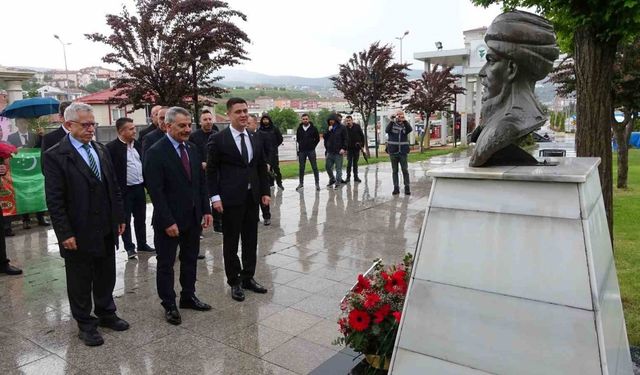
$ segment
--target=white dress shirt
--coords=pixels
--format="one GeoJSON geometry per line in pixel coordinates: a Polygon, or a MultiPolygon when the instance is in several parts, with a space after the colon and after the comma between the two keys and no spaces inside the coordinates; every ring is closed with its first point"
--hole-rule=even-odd
{"type": "MultiPolygon", "coordinates": [[[[250,138],[248,133],[245,128],[242,133],[231,126],[229,128],[231,132],[232,136],[239,151],[242,155],[241,144],[241,138],[240,134],[244,134],[245,142],[247,149],[248,157],[248,161],[251,162],[253,157],[253,150],[250,138]]],[[[221,199],[219,195],[211,196],[211,201],[214,202],[220,201],[221,199]]],[[[248,183],[247,190],[251,189],[251,184],[248,183]]]]}
{"type": "Polygon", "coordinates": [[[127,149],[127,170],[126,174],[127,186],[130,186],[142,184],[144,181],[142,173],[142,164],[140,156],[138,152],[134,146],[134,142],[127,143],[118,137],[118,139],[126,145],[127,149]]]}

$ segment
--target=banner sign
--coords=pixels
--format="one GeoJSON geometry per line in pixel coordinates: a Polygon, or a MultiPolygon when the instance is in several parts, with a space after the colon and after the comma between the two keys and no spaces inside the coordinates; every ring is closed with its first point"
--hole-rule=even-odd
{"type": "Polygon", "coordinates": [[[4,216],[11,216],[28,213],[47,211],[44,187],[44,178],[41,168],[41,150],[38,148],[22,148],[10,160],[8,173],[2,177],[2,185],[0,189],[0,204],[2,207],[4,216]]]}

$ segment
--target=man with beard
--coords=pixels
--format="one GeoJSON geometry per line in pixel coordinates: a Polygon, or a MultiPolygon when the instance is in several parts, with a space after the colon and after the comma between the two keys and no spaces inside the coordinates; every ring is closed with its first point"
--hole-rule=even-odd
{"type": "Polygon", "coordinates": [[[301,116],[301,122],[296,133],[297,150],[299,165],[299,184],[296,188],[296,190],[302,189],[304,185],[304,178],[306,163],[307,158],[311,165],[314,175],[316,190],[320,191],[319,178],[319,171],[317,166],[315,149],[320,141],[319,133],[316,127],[309,121],[309,117],[306,113],[301,116]]]}
{"type": "Polygon", "coordinates": [[[534,93],[536,81],[544,79],[553,67],[553,62],[558,58],[559,52],[553,28],[547,20],[534,14],[520,11],[513,11],[500,14],[488,28],[485,38],[488,49],[486,57],[487,61],[479,73],[479,77],[484,88],[481,123],[470,136],[472,142],[477,142],[468,165],[475,167],[493,165],[536,165],[537,160],[514,143],[519,139],[542,126],[546,120],[543,110],[534,93]]]}

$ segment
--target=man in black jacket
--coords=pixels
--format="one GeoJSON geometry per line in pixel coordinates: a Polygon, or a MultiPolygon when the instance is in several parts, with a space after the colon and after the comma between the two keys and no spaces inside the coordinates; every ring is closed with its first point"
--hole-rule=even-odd
{"type": "Polygon", "coordinates": [[[167,107],[161,107],[158,111],[157,116],[158,120],[158,124],[156,128],[151,131],[144,136],[141,141],[142,145],[143,154],[153,146],[154,144],[165,136],[167,130],[166,129],[165,116],[168,109],[167,107]]]}
{"type": "Polygon", "coordinates": [[[146,136],[147,135],[159,127],[159,121],[158,114],[161,108],[163,107],[160,105],[156,105],[151,108],[151,124],[139,132],[139,136],[138,141],[142,144],[143,141],[146,136]]]}
{"type": "Polygon", "coordinates": [[[132,241],[131,216],[133,215],[137,247],[138,251],[147,252],[156,251],[147,244],[146,235],[146,198],[142,165],[142,145],[135,139],[136,129],[132,119],[124,117],[116,120],[116,128],[118,135],[116,139],[108,143],[106,147],[110,154],[123,198],[124,204],[126,228],[122,236],[125,248],[130,259],[136,258],[136,247],[132,241]]]}
{"type": "MultiPolygon", "coordinates": [[[[59,128],[51,132],[46,134],[42,137],[41,146],[41,152],[43,153],[56,144],[69,133],[64,121],[64,113],[66,109],[72,102],[68,101],[64,101],[59,104],[59,112],[58,116],[62,122],[59,128]]],[[[44,169],[44,162],[42,162],[42,166],[44,169]]],[[[44,159],[41,157],[41,161],[44,159]]]]}
{"type": "Polygon", "coordinates": [[[70,132],[57,145],[44,152],[45,164],[44,170],[46,198],[55,233],[59,243],[60,253],[65,261],[67,288],[72,315],[80,328],[79,336],[87,346],[97,346],[103,344],[103,339],[96,329],[98,325],[118,331],[129,329],[129,324],[116,315],[116,308],[112,294],[115,284],[115,244],[125,228],[123,204],[117,179],[109,154],[102,144],[92,141],[96,128],[92,107],[82,103],[73,103],[65,111],[65,123],[70,132]],[[98,318],[91,316],[92,298],[95,305],[93,311],[98,318]]]}
{"type": "Polygon", "coordinates": [[[255,281],[254,276],[256,267],[258,208],[259,203],[269,205],[271,200],[264,149],[261,139],[258,135],[247,132],[246,127],[248,123],[248,106],[243,98],[232,98],[227,101],[227,112],[231,122],[231,126],[215,135],[211,139],[207,164],[207,179],[214,210],[223,213],[223,254],[227,283],[232,287],[232,299],[242,302],[245,297],[243,288],[259,293],[266,293],[267,289],[255,281]],[[242,264],[238,256],[238,241],[242,238],[242,264]]]}
{"type": "Polygon", "coordinates": [[[210,310],[211,306],[200,301],[195,294],[197,259],[199,253],[201,229],[209,227],[212,223],[211,209],[207,197],[205,176],[196,146],[187,140],[191,133],[191,115],[185,108],[173,107],[166,111],[166,122],[167,134],[153,145],[145,154],[144,172],[148,190],[154,207],[152,222],[154,230],[154,238],[157,255],[157,288],[162,305],[165,309],[165,318],[170,324],[181,325],[181,317],[176,304],[176,294],[174,290],[174,267],[178,245],[180,246],[180,278],[181,290],[179,307],[203,311],[210,310]]]}
{"type": "Polygon", "coordinates": [[[331,114],[327,121],[328,127],[324,134],[324,141],[326,152],[326,169],[330,179],[328,187],[334,185],[334,189],[338,189],[343,181],[342,178],[342,168],[343,156],[346,152],[348,145],[348,137],[346,129],[339,121],[337,114],[331,114]],[[335,176],[333,171],[335,165],[335,176]]]}
{"type": "Polygon", "coordinates": [[[316,154],[315,149],[320,141],[319,133],[316,127],[309,121],[309,117],[306,113],[301,116],[301,122],[298,127],[296,134],[297,152],[299,164],[299,184],[296,188],[296,190],[302,189],[304,185],[304,178],[306,163],[307,158],[311,165],[314,175],[316,190],[320,190],[319,179],[319,173],[316,160],[316,154]]]}
{"type": "Polygon", "coordinates": [[[398,165],[400,165],[403,175],[404,189],[405,195],[410,195],[410,182],[409,177],[407,156],[410,150],[408,139],[408,134],[412,131],[412,127],[405,119],[404,111],[398,111],[395,120],[390,122],[387,126],[385,130],[387,134],[387,151],[389,155],[392,166],[392,176],[394,188],[392,194],[397,196],[400,192],[399,187],[398,165]]]}
{"type": "MultiPolygon", "coordinates": [[[[284,190],[282,183],[282,177],[279,166],[279,155],[278,148],[283,142],[283,137],[279,129],[273,123],[271,119],[268,115],[263,115],[260,121],[260,125],[258,132],[261,136],[263,141],[264,141],[269,152],[267,156],[267,163],[269,164],[276,183],[279,189],[284,190]]],[[[271,181],[271,186],[273,186],[273,181],[271,181]]]]}
{"type": "Polygon", "coordinates": [[[364,138],[364,134],[359,124],[354,123],[352,116],[348,115],[345,119],[345,124],[348,136],[347,163],[347,177],[345,182],[349,182],[352,168],[353,169],[354,182],[361,182],[358,176],[358,165],[359,157],[362,146],[365,142],[364,138]]]}
{"type": "MultiPolygon", "coordinates": [[[[202,161],[202,167],[206,172],[207,146],[210,138],[219,131],[218,127],[214,124],[214,115],[208,110],[203,110],[200,115],[200,122],[201,128],[192,132],[189,138],[189,141],[193,142],[196,146],[202,161]]],[[[216,232],[222,233],[222,216],[214,210],[212,211],[213,221],[213,230],[216,232]]],[[[199,255],[198,259],[204,259],[204,255],[199,255]]]]}

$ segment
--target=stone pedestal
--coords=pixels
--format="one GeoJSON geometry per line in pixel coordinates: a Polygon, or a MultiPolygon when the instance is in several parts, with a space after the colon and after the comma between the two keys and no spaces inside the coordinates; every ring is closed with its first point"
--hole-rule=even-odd
{"type": "Polygon", "coordinates": [[[434,179],[424,224],[416,252],[414,269],[390,371],[395,375],[414,374],[462,375],[471,374],[578,374],[633,374],[617,279],[597,169],[599,158],[562,158],[559,166],[468,168],[466,159],[428,172],[434,179]]]}

